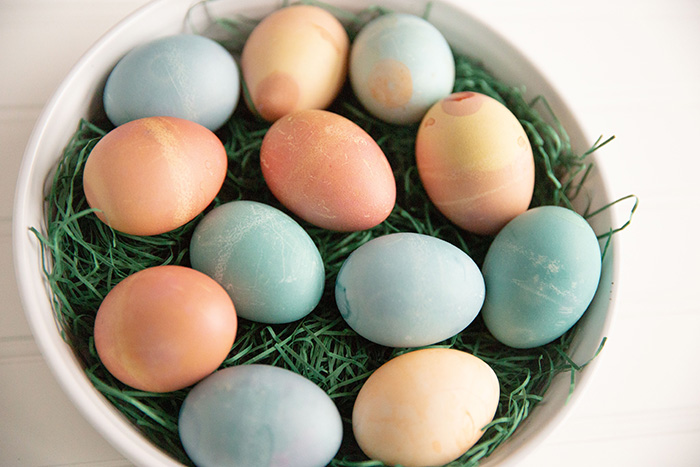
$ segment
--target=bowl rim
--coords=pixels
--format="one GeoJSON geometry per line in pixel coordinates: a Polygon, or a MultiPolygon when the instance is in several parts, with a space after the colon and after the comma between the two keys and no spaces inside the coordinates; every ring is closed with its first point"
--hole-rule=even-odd
{"type": "MultiPolygon", "coordinates": [[[[15,188],[12,223],[12,242],[15,277],[23,309],[35,341],[52,374],[73,404],[96,431],[130,461],[147,465],[162,465],[177,466],[181,464],[141,436],[133,426],[89,381],[71,349],[62,338],[56,322],[46,318],[46,302],[51,303],[51,296],[40,262],[42,251],[29,228],[35,225],[26,208],[38,183],[35,179],[40,169],[37,165],[36,154],[42,145],[46,135],[46,128],[63,100],[64,95],[94,58],[130,25],[166,7],[198,4],[198,0],[152,0],[128,15],[105,32],[81,57],[70,70],[44,106],[34,126],[24,152],[15,188]],[[41,281],[47,296],[42,296],[36,288],[41,281]]],[[[433,10],[438,5],[453,9],[478,24],[511,53],[530,66],[547,90],[547,99],[560,117],[564,113],[586,140],[591,141],[583,123],[574,117],[571,106],[528,54],[509,40],[496,28],[471,12],[466,5],[458,0],[434,0],[433,10]]],[[[577,374],[576,389],[565,404],[549,419],[548,423],[518,443],[498,465],[506,465],[517,462],[533,451],[570,416],[572,410],[587,391],[600,361],[599,356],[577,374]]],[[[610,335],[614,320],[614,307],[619,274],[618,251],[619,239],[613,237],[606,258],[608,270],[612,284],[607,297],[609,302],[601,330],[604,336],[610,335]]],[[[609,182],[605,173],[596,169],[605,197],[609,198],[609,182]]],[[[385,2],[404,10],[408,8],[398,0],[385,2]]],[[[613,225],[619,225],[615,209],[609,212],[613,225]]],[[[412,0],[408,6],[425,5],[428,0],[412,0]]],[[[481,464],[487,466],[496,460],[492,455],[481,464]]],[[[358,5],[348,1],[339,0],[330,3],[358,5]]],[[[599,157],[597,153],[592,155],[595,162],[599,157]]],[[[557,377],[570,377],[566,374],[557,377]]]]}

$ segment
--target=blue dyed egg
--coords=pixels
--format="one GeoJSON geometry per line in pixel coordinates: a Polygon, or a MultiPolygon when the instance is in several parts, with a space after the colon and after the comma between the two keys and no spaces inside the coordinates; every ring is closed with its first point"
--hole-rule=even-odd
{"type": "Polygon", "coordinates": [[[426,235],[405,232],[386,235],[373,239],[355,250],[344,262],[338,274],[335,289],[336,302],[341,314],[350,327],[366,339],[382,345],[394,347],[413,347],[433,344],[456,335],[468,326],[479,312],[484,300],[484,282],[479,268],[466,253],[446,241],[426,235]]]}
{"type": "Polygon", "coordinates": [[[487,329],[501,342],[514,348],[530,348],[546,344],[561,336],[575,324],[583,314],[590,303],[597,289],[601,272],[601,253],[599,243],[593,230],[583,217],[569,209],[553,206],[544,206],[528,210],[509,222],[497,235],[487,253],[482,270],[485,280],[487,293],[482,313],[487,329]]]}
{"type": "Polygon", "coordinates": [[[190,245],[190,260],[193,268],[207,274],[224,287],[233,301],[239,317],[263,323],[288,323],[299,319],[310,313],[319,302],[324,289],[325,273],[321,256],[313,241],[302,227],[288,215],[269,205],[251,201],[233,201],[217,207],[205,215],[194,230],[190,245]]]}
{"type": "Polygon", "coordinates": [[[351,48],[349,66],[349,75],[352,88],[360,101],[371,114],[390,123],[405,124],[418,122],[432,105],[452,92],[455,76],[454,58],[449,45],[438,29],[420,17],[403,13],[389,13],[381,16],[370,22],[359,32],[351,48]]]}
{"type": "Polygon", "coordinates": [[[239,100],[239,72],[233,57],[223,46],[208,38],[196,35],[181,34],[157,39],[134,48],[119,61],[108,77],[103,96],[105,111],[111,122],[117,126],[142,117],[163,116],[178,117],[196,122],[213,131],[221,127],[231,116],[239,100]]]}
{"type": "Polygon", "coordinates": [[[197,466],[261,466],[322,467],[327,465],[336,454],[341,444],[343,432],[341,417],[332,400],[322,389],[309,380],[288,370],[272,366],[256,364],[230,367],[220,370],[201,381],[189,392],[180,410],[178,428],[183,448],[197,466]]]}

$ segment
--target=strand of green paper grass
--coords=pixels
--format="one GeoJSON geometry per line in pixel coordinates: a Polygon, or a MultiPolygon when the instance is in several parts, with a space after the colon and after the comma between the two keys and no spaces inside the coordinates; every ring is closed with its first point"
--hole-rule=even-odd
{"type": "MultiPolygon", "coordinates": [[[[261,325],[241,319],[237,339],[223,366],[256,363],[277,365],[299,372],[323,388],[336,403],[344,419],[346,438],[332,465],[340,467],[384,465],[374,461],[367,461],[352,439],[349,424],[353,401],[363,382],[380,364],[408,349],[391,349],[365,342],[347,327],[337,311],[332,295],[334,276],[349,253],[372,238],[396,231],[413,231],[438,236],[464,249],[480,264],[492,238],[471,235],[453,226],[434,208],[423,191],[412,158],[416,126],[400,127],[383,123],[368,115],[346,88],[341,103],[331,109],[354,120],[376,139],[393,165],[397,178],[397,206],[386,221],[374,229],[348,234],[326,231],[300,221],[317,245],[326,265],[326,290],[319,308],[305,319],[286,326],[261,325]]],[[[53,292],[56,312],[66,339],[80,357],[93,384],[156,444],[184,463],[189,463],[177,437],[177,414],[186,390],[163,395],[133,391],[114,379],[101,364],[92,343],[93,318],[102,298],[117,282],[135,271],[158,264],[187,264],[188,239],[198,219],[175,231],[155,237],[135,237],[117,233],[104,226],[87,206],[81,189],[82,166],[92,146],[109,130],[111,125],[83,122],[68,146],[51,185],[46,235],[35,231],[48,253],[46,273],[53,292]]],[[[498,412],[479,443],[452,465],[472,466],[507,440],[536,405],[557,374],[569,372],[573,378],[578,368],[566,355],[573,330],[553,344],[526,351],[511,350],[496,342],[478,319],[466,331],[439,345],[470,351],[491,365],[499,377],[502,392],[498,412]]],[[[598,147],[576,156],[560,123],[549,124],[535,108],[547,103],[542,97],[526,103],[523,90],[500,82],[468,57],[456,56],[457,90],[481,91],[505,103],[524,125],[534,150],[537,168],[537,188],[532,205],[555,204],[569,206],[589,168],[586,156],[598,147]]],[[[266,188],[259,167],[259,147],[268,125],[240,108],[221,134],[229,159],[227,179],[214,205],[241,198],[259,200],[283,209],[266,188]]]]}

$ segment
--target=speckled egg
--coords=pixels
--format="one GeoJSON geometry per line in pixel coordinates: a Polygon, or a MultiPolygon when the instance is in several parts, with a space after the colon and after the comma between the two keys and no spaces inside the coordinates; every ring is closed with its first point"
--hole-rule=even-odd
{"type": "Polygon", "coordinates": [[[342,266],[336,279],[335,296],[340,313],[351,328],[370,341],[383,345],[395,347],[414,347],[433,344],[453,336],[467,327],[477,315],[484,300],[484,281],[479,269],[472,259],[460,249],[442,239],[420,234],[403,232],[381,236],[369,241],[351,253],[342,266]]]}
{"type": "Polygon", "coordinates": [[[136,119],[155,116],[168,116],[186,119],[196,122],[214,131],[221,127],[231,116],[239,100],[240,82],[238,68],[231,54],[222,46],[213,40],[202,36],[187,34],[181,34],[156,39],[134,48],[121,59],[108,76],[103,96],[104,108],[109,119],[117,126],[136,119]]]}
{"type": "Polygon", "coordinates": [[[389,13],[376,18],[363,27],[353,42],[350,54],[349,75],[352,88],[360,101],[371,114],[390,123],[405,124],[418,122],[432,104],[452,93],[455,77],[454,59],[449,45],[439,30],[427,21],[417,16],[403,13],[389,13]]]}
{"type": "Polygon", "coordinates": [[[243,48],[241,60],[242,73],[251,98],[247,103],[264,119],[272,122],[285,115],[297,110],[326,108],[336,97],[346,79],[349,38],[341,23],[330,13],[322,8],[311,5],[295,5],[279,9],[263,19],[250,34],[243,48]]]}
{"type": "Polygon", "coordinates": [[[237,316],[230,298],[220,285],[206,275],[187,267],[171,265],[151,267],[132,274],[117,284],[105,297],[97,312],[94,330],[95,347],[100,359],[110,373],[125,384],[140,390],[155,392],[168,392],[188,387],[215,371],[228,355],[237,333],[237,316]]]}
{"type": "Polygon", "coordinates": [[[106,134],[93,148],[86,162],[83,177],[83,187],[88,204],[97,210],[95,215],[116,230],[132,235],[154,235],[168,232],[189,222],[204,210],[215,197],[223,184],[226,174],[228,161],[224,146],[215,134],[203,126],[187,120],[171,117],[148,117],[123,124],[106,134]]]}
{"type": "Polygon", "coordinates": [[[252,201],[233,201],[217,207],[205,215],[194,230],[190,245],[190,258],[192,266],[210,276],[223,286],[233,301],[240,317],[263,323],[288,323],[299,319],[310,313],[319,302],[324,289],[325,275],[323,262],[317,247],[303,228],[288,215],[269,205],[252,201]]]}
{"type": "Polygon", "coordinates": [[[533,154],[527,135],[518,120],[507,107],[491,97],[476,92],[461,92],[450,95],[437,103],[425,114],[418,131],[416,141],[416,161],[421,181],[431,201],[452,222],[462,228],[477,234],[494,235],[509,221],[529,207],[533,193],[535,176],[533,154]]]}
{"type": "Polygon", "coordinates": [[[365,131],[352,121],[340,115],[325,110],[305,110],[292,113],[276,121],[267,132],[263,140],[260,153],[261,168],[266,183],[273,194],[284,206],[303,219],[319,227],[337,231],[354,231],[368,229],[377,225],[386,219],[394,207],[396,196],[396,184],[390,164],[379,146],[365,131]]]}
{"type": "Polygon", "coordinates": [[[339,450],[343,434],[341,417],[334,403],[326,393],[311,381],[288,370],[272,366],[254,364],[226,368],[218,371],[195,386],[186,397],[180,411],[178,427],[180,439],[187,454],[197,466],[256,466],[325,467],[339,450]]]}
{"type": "Polygon", "coordinates": [[[433,348],[413,351],[393,358],[376,370],[363,385],[357,397],[352,414],[353,433],[362,451],[371,459],[390,465],[401,465],[407,467],[423,467],[444,465],[458,458],[477,442],[483,433],[482,429],[492,420],[498,406],[500,390],[498,378],[489,365],[471,354],[453,349],[433,348]]]}
{"type": "Polygon", "coordinates": [[[590,303],[597,289],[601,272],[601,251],[596,235],[583,217],[566,207],[544,206],[529,210],[515,218],[502,229],[489,248],[483,266],[487,293],[482,313],[487,328],[501,342],[514,348],[530,348],[546,344],[558,338],[573,326],[583,314],[590,303]]]}

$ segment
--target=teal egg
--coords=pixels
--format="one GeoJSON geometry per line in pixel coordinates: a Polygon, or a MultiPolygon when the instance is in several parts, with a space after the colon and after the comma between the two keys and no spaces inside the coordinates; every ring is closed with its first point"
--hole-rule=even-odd
{"type": "Polygon", "coordinates": [[[206,37],[192,34],[179,34],[151,40],[130,50],[116,65],[109,75],[105,85],[103,100],[105,111],[110,121],[116,126],[144,117],[161,116],[177,117],[193,121],[213,131],[221,127],[231,116],[239,100],[240,80],[238,68],[233,57],[225,48],[215,41],[206,37]]]}
{"type": "Polygon", "coordinates": [[[366,243],[350,254],[343,264],[336,279],[335,296],[338,309],[348,325],[360,335],[377,344],[394,347],[415,347],[433,344],[453,336],[465,329],[478,314],[484,299],[484,283],[480,270],[471,258],[457,247],[441,239],[421,234],[403,232],[378,237],[366,243]]]}
{"type": "Polygon", "coordinates": [[[288,215],[269,205],[252,201],[234,201],[218,206],[204,216],[195,228],[190,244],[190,259],[192,267],[212,277],[229,293],[239,317],[263,323],[288,323],[299,319],[310,313],[319,302],[324,289],[325,273],[322,258],[314,242],[300,225],[288,215]]]}
{"type": "Polygon", "coordinates": [[[334,403],[322,389],[309,380],[286,369],[266,365],[254,364],[230,367],[220,370],[201,381],[189,392],[180,409],[178,427],[179,435],[186,453],[197,466],[252,466],[325,467],[336,455],[342,441],[343,429],[340,415],[334,403]]]}
{"type": "Polygon", "coordinates": [[[560,337],[580,319],[595,295],[601,274],[601,250],[595,233],[584,218],[570,209],[553,206],[545,206],[531,209],[513,219],[496,236],[487,253],[482,270],[486,286],[486,298],[481,314],[488,329],[500,342],[515,348],[531,348],[546,344],[560,337]]]}

